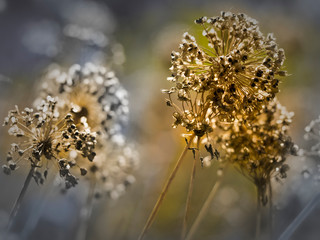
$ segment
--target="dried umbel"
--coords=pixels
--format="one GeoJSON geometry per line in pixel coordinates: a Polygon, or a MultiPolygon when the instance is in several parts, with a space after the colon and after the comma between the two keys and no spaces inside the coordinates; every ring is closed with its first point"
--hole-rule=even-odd
{"type": "Polygon", "coordinates": [[[89,162],[93,161],[95,154],[94,149],[96,141],[95,134],[88,131],[80,131],[76,125],[71,114],[69,113],[62,114],[57,111],[57,103],[54,98],[49,96],[34,109],[30,108],[26,108],[21,112],[16,105],[14,110],[9,111],[8,117],[5,118],[4,125],[9,126],[8,133],[16,138],[17,142],[11,144],[11,149],[7,155],[7,164],[2,166],[4,172],[7,174],[16,169],[18,164],[22,161],[28,161],[33,171],[33,177],[36,182],[42,184],[47,176],[49,165],[53,164],[59,171],[60,176],[64,178],[66,188],[69,188],[77,184],[77,178],[70,172],[75,166],[80,167],[75,162],[70,160],[69,155],[72,152],[78,152],[81,157],[89,162]]]}
{"type": "Polygon", "coordinates": [[[235,121],[233,125],[229,127],[225,135],[220,139],[220,143],[224,149],[225,159],[229,161],[254,183],[260,192],[260,199],[263,204],[267,204],[266,189],[267,185],[270,184],[270,180],[273,176],[277,179],[285,178],[287,175],[288,166],[285,162],[288,155],[297,155],[297,148],[288,134],[288,130],[289,126],[292,121],[293,113],[288,111],[275,99],[267,106],[261,112],[256,119],[250,122],[242,121],[235,121]]]}
{"type": "Polygon", "coordinates": [[[49,94],[57,97],[59,100],[58,109],[71,110],[72,116],[76,125],[82,126],[95,132],[104,138],[109,139],[120,133],[123,123],[127,121],[128,113],[128,106],[127,91],[121,85],[113,72],[103,67],[87,63],[85,66],[73,65],[67,73],[56,66],[51,69],[45,77],[42,83],[41,98],[49,94]]]}
{"type": "Polygon", "coordinates": [[[184,34],[182,43],[178,52],[172,52],[171,57],[172,66],[170,69],[173,75],[167,79],[176,85],[168,90],[163,91],[169,95],[167,105],[175,109],[173,116],[175,120],[174,127],[180,125],[200,136],[211,131],[210,121],[215,117],[224,122],[231,122],[237,119],[249,119],[254,117],[268,101],[272,100],[278,91],[279,77],[285,76],[286,72],[281,70],[285,57],[283,49],[279,49],[272,34],[268,34],[266,38],[260,31],[256,21],[243,14],[235,14],[222,12],[221,16],[211,18],[203,17],[195,21],[203,28],[203,39],[198,40],[188,33],[184,34]],[[178,104],[174,103],[177,97],[178,104]]]}

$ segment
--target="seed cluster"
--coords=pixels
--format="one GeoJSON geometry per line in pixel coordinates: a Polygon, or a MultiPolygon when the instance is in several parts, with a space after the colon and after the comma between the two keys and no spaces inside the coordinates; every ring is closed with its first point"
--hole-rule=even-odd
{"type": "Polygon", "coordinates": [[[221,16],[212,18],[203,17],[195,21],[203,28],[203,39],[198,40],[188,33],[184,34],[182,43],[179,52],[172,52],[171,57],[172,66],[170,69],[173,75],[167,79],[176,85],[168,90],[163,91],[170,96],[166,103],[175,109],[173,116],[175,120],[174,127],[181,125],[188,131],[194,131],[196,135],[200,136],[213,130],[210,126],[211,119],[217,117],[220,121],[231,122],[237,119],[249,119],[254,117],[268,101],[272,100],[278,91],[279,77],[285,76],[286,72],[281,70],[285,57],[283,49],[279,49],[272,34],[268,34],[266,38],[260,31],[256,21],[243,14],[235,14],[222,12],[221,16]],[[171,95],[175,95],[180,104],[175,104],[171,95]]]}
{"type": "Polygon", "coordinates": [[[271,177],[278,179],[286,178],[289,167],[285,162],[288,155],[297,155],[297,148],[288,134],[288,130],[289,126],[292,121],[293,113],[288,111],[275,99],[261,111],[257,118],[249,123],[245,121],[235,121],[229,128],[225,135],[219,139],[224,152],[224,156],[256,185],[257,185],[261,192],[261,200],[264,205],[268,202],[265,193],[267,184],[270,184],[271,177]]]}
{"type": "Polygon", "coordinates": [[[297,154],[297,147],[290,138],[288,130],[293,114],[286,111],[275,97],[279,90],[280,77],[288,75],[282,69],[285,58],[284,50],[279,48],[272,34],[265,36],[260,32],[257,21],[243,14],[235,14],[228,12],[222,12],[220,16],[211,18],[203,17],[198,19],[194,22],[203,28],[202,37],[196,38],[188,33],[184,34],[178,51],[171,54],[171,69],[172,75],[166,79],[175,85],[169,89],[163,90],[169,96],[166,100],[167,105],[173,108],[174,128],[180,125],[186,129],[188,135],[195,135],[201,142],[200,149],[190,147],[193,152],[198,151],[204,146],[207,157],[199,153],[199,157],[203,166],[210,166],[214,159],[222,166],[229,162],[257,186],[260,200],[265,205],[267,201],[266,191],[272,177],[279,179],[286,177],[286,171],[290,168],[285,163],[287,156],[297,154]]]}
{"type": "Polygon", "coordinates": [[[33,176],[36,182],[42,184],[48,173],[48,167],[51,163],[57,166],[61,177],[65,179],[66,188],[77,185],[77,178],[69,171],[77,164],[67,160],[69,153],[73,151],[78,152],[81,157],[90,161],[94,159],[95,154],[94,149],[96,142],[94,133],[88,132],[84,132],[78,129],[75,124],[71,114],[60,115],[56,108],[56,100],[49,96],[35,110],[31,108],[26,108],[22,111],[16,106],[14,110],[9,111],[8,117],[5,118],[4,125],[10,126],[8,133],[18,139],[17,143],[11,143],[11,149],[7,155],[7,163],[2,167],[5,173],[9,174],[16,169],[18,163],[22,160],[28,160],[31,166],[35,170],[33,176]],[[42,172],[38,171],[42,168],[42,172]]]}

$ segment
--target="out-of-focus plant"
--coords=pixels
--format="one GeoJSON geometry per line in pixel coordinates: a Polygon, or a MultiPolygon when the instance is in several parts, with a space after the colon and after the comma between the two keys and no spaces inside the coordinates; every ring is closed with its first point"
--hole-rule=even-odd
{"type": "MultiPolygon", "coordinates": [[[[222,149],[221,153],[222,157],[236,168],[239,172],[250,180],[257,187],[257,209],[256,232],[256,237],[258,240],[260,236],[261,220],[261,205],[264,206],[269,202],[269,217],[270,231],[272,231],[272,188],[271,179],[279,180],[287,177],[287,172],[290,168],[286,163],[286,158],[290,155],[297,155],[298,147],[293,142],[288,132],[289,126],[292,122],[293,112],[289,112],[281,105],[277,99],[275,99],[264,107],[256,117],[250,121],[234,121],[233,124],[221,124],[216,126],[223,129],[223,134],[216,136],[209,136],[210,140],[220,145],[222,149]]],[[[187,239],[191,239],[199,223],[197,219],[191,229],[187,239]]]]}
{"type": "Polygon", "coordinates": [[[122,86],[113,72],[103,67],[88,63],[84,66],[74,65],[66,72],[57,67],[49,71],[40,84],[39,96],[34,102],[35,110],[26,107],[22,112],[17,107],[9,113],[4,124],[10,127],[8,133],[21,141],[13,143],[7,157],[7,164],[3,165],[3,171],[8,175],[15,169],[20,161],[29,161],[31,168],[18,199],[11,213],[9,228],[17,212],[23,197],[32,178],[38,183],[42,184],[47,176],[49,167],[51,163],[57,167],[59,175],[64,178],[67,189],[76,185],[80,177],[86,178],[90,183],[88,198],[81,215],[83,224],[80,224],[78,238],[83,239],[86,235],[87,222],[91,214],[94,197],[105,195],[115,199],[124,193],[127,187],[135,181],[132,171],[136,168],[138,161],[138,154],[134,146],[127,141],[122,132],[128,116],[128,103],[127,92],[122,86]]]}

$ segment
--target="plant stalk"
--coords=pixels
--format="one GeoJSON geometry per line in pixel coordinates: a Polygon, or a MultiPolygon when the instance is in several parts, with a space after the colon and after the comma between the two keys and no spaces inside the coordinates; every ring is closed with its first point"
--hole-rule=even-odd
{"type": "Polygon", "coordinates": [[[199,155],[200,139],[201,138],[197,137],[197,147],[193,163],[193,166],[190,180],[188,192],[186,205],[184,218],[183,220],[183,224],[181,236],[181,240],[185,239],[187,231],[187,226],[190,208],[191,206],[191,199],[193,191],[194,181],[196,173],[196,164],[198,159],[199,161],[199,155]]]}
{"type": "MultiPolygon", "coordinates": [[[[29,236],[36,227],[40,219],[46,203],[50,195],[51,194],[56,190],[57,190],[54,186],[53,181],[54,177],[50,174],[50,178],[48,179],[47,177],[46,183],[47,187],[46,187],[44,192],[39,196],[39,200],[34,205],[31,210],[32,214],[28,218],[20,234],[21,238],[20,240],[27,240],[29,236]]],[[[57,173],[56,177],[60,177],[59,173],[58,175],[57,173]]]]}
{"type": "Polygon", "coordinates": [[[189,240],[191,240],[199,227],[201,223],[201,222],[207,213],[211,203],[213,200],[221,184],[223,173],[218,177],[218,178],[213,187],[202,207],[193,224],[190,229],[186,238],[184,239],[189,240]]]}
{"type": "Polygon", "coordinates": [[[270,239],[273,239],[273,207],[272,190],[271,181],[269,178],[268,184],[269,206],[269,233],[270,239]]]}
{"type": "Polygon", "coordinates": [[[92,214],[95,190],[95,183],[97,183],[93,180],[92,180],[89,187],[88,194],[85,205],[82,208],[80,214],[80,222],[76,238],[78,240],[85,240],[87,236],[88,227],[90,218],[92,214]]]}
{"type": "Polygon", "coordinates": [[[305,219],[312,213],[315,207],[319,205],[320,201],[320,193],[318,193],[305,207],[298,215],[290,224],[281,235],[280,234],[279,240],[288,240],[305,219]]]}
{"type": "Polygon", "coordinates": [[[20,207],[31,180],[33,176],[35,170],[35,166],[31,166],[30,170],[24,182],[23,186],[17,199],[15,202],[10,214],[8,223],[7,227],[7,231],[9,232],[15,219],[20,207]]]}
{"type": "Polygon", "coordinates": [[[185,147],[177,162],[175,166],[162,189],[161,193],[158,198],[156,203],[141,233],[138,239],[141,240],[142,240],[148,229],[149,229],[153,222],[155,218],[163,200],[178,170],[179,169],[183,159],[184,159],[188,150],[191,145],[192,141],[195,136],[194,133],[190,138],[187,145],[185,147]]]}
{"type": "Polygon", "coordinates": [[[257,207],[256,222],[256,226],[255,239],[258,240],[259,240],[261,229],[261,192],[259,187],[257,185],[257,207]]]}

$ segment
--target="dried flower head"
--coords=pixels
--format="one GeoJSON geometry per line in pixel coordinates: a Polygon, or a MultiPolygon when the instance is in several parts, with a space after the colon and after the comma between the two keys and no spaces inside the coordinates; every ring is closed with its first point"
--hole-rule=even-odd
{"type": "Polygon", "coordinates": [[[127,91],[121,85],[113,72],[101,66],[97,66],[87,62],[86,66],[73,65],[67,73],[56,66],[48,72],[42,83],[41,97],[43,97],[49,94],[58,97],[59,101],[58,109],[71,110],[72,116],[77,126],[80,124],[106,138],[110,138],[120,133],[122,124],[127,121],[128,111],[128,106],[127,91]]]}
{"type": "Polygon", "coordinates": [[[83,172],[89,180],[94,182],[96,186],[96,197],[100,197],[101,195],[105,195],[113,199],[116,199],[123,194],[130,185],[135,182],[135,178],[132,174],[138,165],[138,154],[134,147],[128,144],[120,145],[116,143],[109,142],[108,145],[103,148],[101,148],[97,151],[97,155],[93,162],[86,161],[83,166],[83,172]]]}
{"type": "Polygon", "coordinates": [[[176,85],[169,90],[163,90],[170,96],[166,104],[175,108],[173,116],[175,120],[174,127],[181,125],[188,131],[193,131],[196,135],[200,136],[211,131],[210,120],[216,116],[220,121],[232,122],[236,119],[244,119],[253,118],[267,102],[274,98],[278,91],[279,76],[285,76],[286,72],[281,70],[285,57],[283,49],[279,49],[272,34],[265,36],[260,32],[257,21],[243,14],[233,14],[229,12],[222,12],[220,16],[211,18],[203,17],[194,22],[203,28],[203,38],[198,41],[188,33],[184,34],[182,43],[179,52],[172,52],[171,57],[172,64],[171,71],[173,75],[167,79],[176,85]],[[177,96],[180,106],[174,102],[171,95],[177,96]]]}
{"type": "Polygon", "coordinates": [[[297,155],[297,148],[288,134],[288,130],[289,126],[292,121],[293,113],[288,112],[276,99],[263,109],[256,119],[250,122],[242,121],[236,121],[227,129],[223,129],[227,132],[220,140],[224,149],[225,159],[229,161],[241,171],[246,176],[250,178],[260,191],[260,198],[263,204],[267,203],[266,192],[266,186],[270,183],[270,179],[274,176],[278,179],[286,178],[289,167],[285,162],[288,154],[297,155]]]}
{"type": "Polygon", "coordinates": [[[77,164],[69,159],[69,154],[73,151],[78,152],[80,156],[88,161],[92,161],[95,156],[94,148],[95,146],[95,134],[88,131],[79,131],[70,113],[62,114],[57,111],[57,101],[53,98],[49,96],[34,109],[30,108],[26,108],[21,112],[16,105],[14,110],[9,111],[8,117],[5,118],[4,125],[9,127],[8,134],[17,138],[17,142],[11,144],[11,149],[8,153],[7,158],[7,164],[2,166],[4,173],[9,174],[17,168],[17,164],[21,161],[28,161],[34,170],[33,177],[36,182],[42,184],[47,176],[49,164],[54,164],[59,171],[60,175],[65,181],[66,188],[77,185],[77,178],[71,173],[71,169],[77,164]]]}

